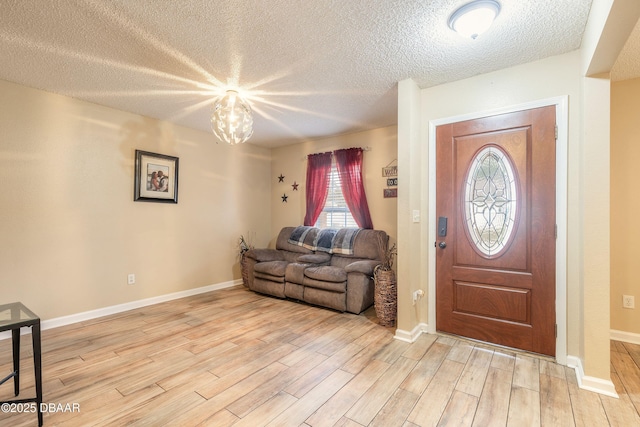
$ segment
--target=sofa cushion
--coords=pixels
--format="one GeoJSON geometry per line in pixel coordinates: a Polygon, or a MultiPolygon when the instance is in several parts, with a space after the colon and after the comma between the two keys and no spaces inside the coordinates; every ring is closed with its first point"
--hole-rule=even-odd
{"type": "Polygon", "coordinates": [[[306,277],[320,281],[335,282],[333,283],[341,282],[345,282],[347,279],[347,272],[342,268],[331,266],[318,266],[305,269],[304,273],[306,277]]]}
{"type": "Polygon", "coordinates": [[[262,262],[255,264],[254,269],[255,272],[278,277],[284,277],[288,261],[270,261],[268,262],[262,262]]]}
{"type": "Polygon", "coordinates": [[[329,263],[331,259],[331,255],[327,253],[316,253],[314,254],[301,255],[297,257],[297,261],[302,263],[319,264],[324,264],[329,263]]]}
{"type": "Polygon", "coordinates": [[[304,279],[304,272],[307,267],[309,267],[309,264],[299,263],[291,263],[287,265],[285,275],[287,283],[288,282],[301,285],[304,279]]]}

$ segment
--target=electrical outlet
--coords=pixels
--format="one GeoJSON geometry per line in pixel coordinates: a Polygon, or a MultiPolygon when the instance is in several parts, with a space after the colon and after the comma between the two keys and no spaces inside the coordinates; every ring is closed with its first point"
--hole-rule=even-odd
{"type": "Polygon", "coordinates": [[[127,282],[130,286],[131,285],[135,284],[135,274],[129,274],[127,277],[127,282]]]}
{"type": "Polygon", "coordinates": [[[417,300],[423,297],[424,295],[424,291],[422,290],[417,290],[412,293],[413,298],[412,299],[413,305],[415,305],[417,300]]]}
{"type": "Polygon", "coordinates": [[[623,296],[623,308],[635,309],[635,300],[634,296],[624,295],[623,296]]]}

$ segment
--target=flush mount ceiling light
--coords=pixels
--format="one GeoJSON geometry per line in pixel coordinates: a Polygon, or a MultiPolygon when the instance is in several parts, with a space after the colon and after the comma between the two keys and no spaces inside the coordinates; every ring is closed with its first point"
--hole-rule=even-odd
{"type": "Polygon", "coordinates": [[[246,142],[252,135],[253,131],[253,121],[251,108],[247,102],[234,90],[227,90],[225,95],[219,98],[214,102],[211,119],[213,132],[220,141],[232,144],[237,144],[246,142]]]}
{"type": "Polygon", "coordinates": [[[494,0],[476,0],[462,6],[451,15],[448,21],[448,26],[453,30],[457,32],[463,36],[475,39],[490,27],[500,11],[500,4],[494,0]]]}

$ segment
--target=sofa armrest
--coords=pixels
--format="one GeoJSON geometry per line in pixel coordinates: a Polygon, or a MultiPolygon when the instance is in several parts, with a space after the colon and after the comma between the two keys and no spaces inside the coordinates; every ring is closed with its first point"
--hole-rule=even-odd
{"type": "Polygon", "coordinates": [[[284,260],[284,256],[279,250],[273,249],[250,249],[246,254],[246,256],[258,262],[280,261],[284,260]]]}
{"type": "Polygon", "coordinates": [[[324,264],[328,263],[331,259],[331,255],[327,253],[316,253],[312,254],[302,255],[297,258],[297,262],[303,263],[318,264],[324,264]]]}
{"type": "Polygon", "coordinates": [[[357,272],[362,273],[369,276],[373,276],[373,273],[376,266],[381,264],[381,261],[377,260],[360,260],[351,263],[345,266],[345,269],[347,273],[357,272]]]}

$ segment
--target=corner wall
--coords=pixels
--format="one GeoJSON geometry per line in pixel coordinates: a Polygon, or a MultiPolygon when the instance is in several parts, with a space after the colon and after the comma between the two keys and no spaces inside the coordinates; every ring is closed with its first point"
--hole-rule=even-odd
{"type": "Polygon", "coordinates": [[[271,234],[270,208],[258,210],[255,206],[270,206],[270,150],[249,145],[237,146],[217,145],[211,134],[6,82],[0,80],[0,130],[0,181],[3,189],[0,193],[0,293],[4,302],[21,301],[46,320],[241,278],[236,254],[239,235],[254,230],[256,244],[266,244],[271,234]],[[178,204],[133,202],[134,153],[136,148],[180,158],[178,204]],[[136,274],[136,285],[127,285],[128,273],[136,274]]]}
{"type": "Polygon", "coordinates": [[[399,178],[402,189],[398,196],[398,262],[397,269],[398,313],[396,338],[413,342],[427,322],[428,282],[429,264],[426,247],[429,241],[424,238],[429,226],[428,203],[429,199],[428,184],[428,159],[425,150],[428,145],[422,131],[423,119],[421,108],[421,91],[414,81],[408,79],[398,83],[398,142],[399,178]],[[413,304],[413,291],[423,290],[426,297],[413,304]],[[414,222],[413,216],[414,210],[420,213],[420,222],[414,222]]]}
{"type": "MultiPolygon", "coordinates": [[[[580,196],[581,216],[575,219],[581,222],[581,281],[580,308],[581,326],[580,332],[581,346],[578,354],[588,381],[599,387],[597,383],[610,378],[610,355],[608,349],[611,322],[610,303],[611,256],[610,179],[611,132],[610,128],[611,110],[611,85],[609,73],[640,16],[640,2],[633,0],[593,0],[581,47],[581,70],[583,95],[581,136],[582,146],[581,192],[580,196]]],[[[608,380],[611,391],[616,391],[608,380]]]]}
{"type": "Polygon", "coordinates": [[[382,178],[382,168],[390,164],[395,165],[397,158],[397,126],[392,126],[367,131],[314,140],[272,149],[272,157],[271,174],[268,179],[271,186],[271,195],[270,199],[272,220],[271,224],[272,236],[271,245],[275,244],[276,236],[283,227],[302,225],[306,210],[306,155],[354,147],[370,147],[372,150],[364,152],[363,167],[363,177],[367,199],[374,227],[387,232],[392,243],[396,241],[397,231],[397,198],[383,198],[383,190],[386,186],[386,178],[382,178]],[[292,190],[294,182],[298,184],[298,190],[292,190]],[[279,175],[284,175],[284,182],[279,182],[279,175]],[[282,197],[287,194],[287,201],[283,202],[282,197]]]}
{"type": "Polygon", "coordinates": [[[635,268],[640,257],[640,222],[637,217],[640,212],[640,201],[637,184],[640,180],[640,142],[640,78],[636,79],[612,83],[611,92],[611,174],[610,193],[611,205],[610,209],[611,221],[611,329],[636,335],[640,339],[640,282],[635,268]],[[636,297],[636,309],[622,309],[622,295],[631,295],[636,297]]]}

